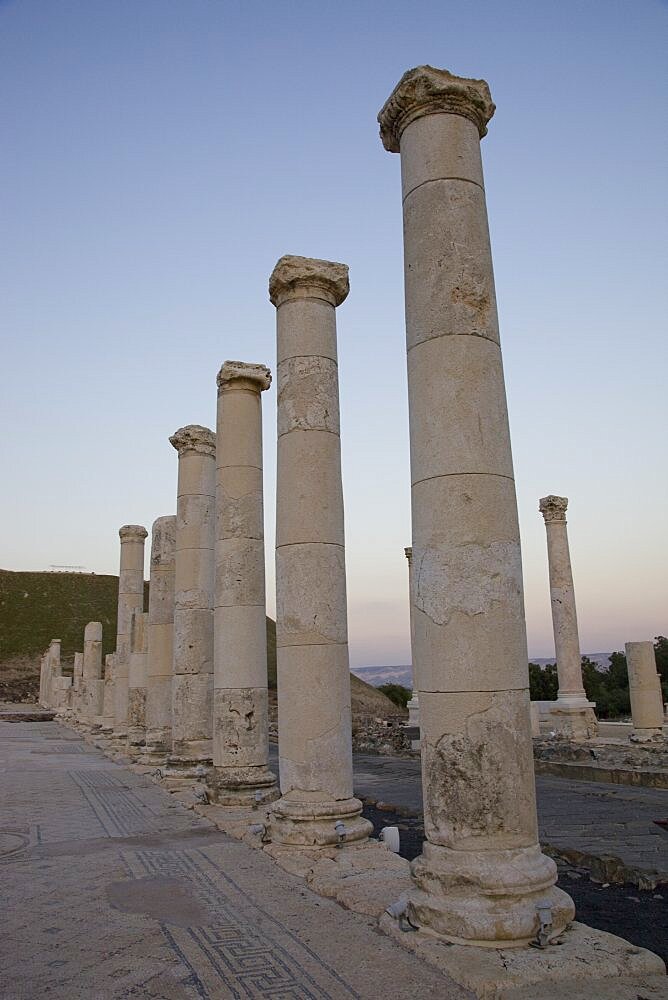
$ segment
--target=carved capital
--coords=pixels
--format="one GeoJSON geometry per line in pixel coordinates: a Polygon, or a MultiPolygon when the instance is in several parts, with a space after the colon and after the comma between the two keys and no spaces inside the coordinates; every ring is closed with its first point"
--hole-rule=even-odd
{"type": "Polygon", "coordinates": [[[148,534],[146,528],[140,525],[132,525],[128,524],[123,526],[119,529],[119,535],[121,542],[128,541],[144,540],[148,534]]]}
{"type": "Polygon", "coordinates": [[[566,511],[568,504],[568,498],[550,495],[539,500],[539,511],[542,513],[546,523],[553,521],[566,521],[566,511]]]}
{"type": "Polygon", "coordinates": [[[469,119],[476,125],[481,139],[487,132],[487,124],[496,110],[486,81],[459,77],[445,70],[423,65],[410,70],[404,74],[379,113],[380,135],[385,149],[391,152],[399,152],[401,134],[411,122],[426,115],[443,113],[459,115],[469,119]]]}
{"type": "Polygon", "coordinates": [[[408,546],[410,547],[405,547],[404,551],[410,567],[412,561],[412,546],[408,546]]]}
{"type": "Polygon", "coordinates": [[[200,425],[188,425],[177,430],[168,440],[177,451],[180,456],[189,451],[215,458],[216,446],[216,436],[214,432],[207,428],[200,425]]]}
{"type": "Polygon", "coordinates": [[[253,389],[259,393],[270,388],[272,380],[270,369],[264,365],[248,363],[237,361],[225,361],[217,375],[217,384],[219,394],[227,389],[236,387],[240,388],[253,389]]]}
{"type": "Polygon", "coordinates": [[[344,264],[316,259],[287,255],[279,259],[270,277],[269,284],[269,295],[271,303],[278,307],[288,299],[303,296],[309,292],[327,300],[334,306],[340,305],[346,298],[349,292],[348,266],[344,264]]]}

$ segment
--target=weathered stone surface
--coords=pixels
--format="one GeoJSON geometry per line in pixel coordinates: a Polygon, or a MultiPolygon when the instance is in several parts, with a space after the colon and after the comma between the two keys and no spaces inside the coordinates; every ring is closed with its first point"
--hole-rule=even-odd
{"type": "Polygon", "coordinates": [[[361,818],[361,803],[352,796],[350,685],[348,660],[343,509],[341,482],[335,307],[348,295],[348,269],[342,264],[288,256],[279,261],[270,279],[270,298],[277,308],[278,400],[278,435],[276,558],[277,590],[277,654],[281,799],[272,807],[271,836],[277,843],[316,848],[337,843],[336,822],[344,822],[348,842],[366,839],[371,825],[361,818]]]}
{"type": "Polygon", "coordinates": [[[639,741],[662,737],[662,730],[664,717],[661,681],[657,671],[653,644],[650,640],[642,642],[629,642],[625,644],[629,683],[629,689],[633,727],[632,740],[639,741]]]}
{"type": "Polygon", "coordinates": [[[213,731],[213,767],[208,778],[209,800],[231,806],[277,798],[275,777],[268,769],[268,710],[265,587],[263,520],[261,392],[269,388],[272,375],[264,365],[225,361],[217,377],[218,391],[216,480],[217,509],[215,604],[213,731]]]}
{"type": "Polygon", "coordinates": [[[118,530],[121,544],[116,649],[116,657],[113,672],[113,699],[114,713],[113,738],[122,743],[127,739],[129,688],[130,638],[133,613],[143,611],[144,595],[144,543],[148,533],[142,525],[125,525],[118,530]]]}
{"type": "Polygon", "coordinates": [[[437,935],[474,944],[526,943],[538,930],[537,900],[549,901],[557,934],[574,915],[571,899],[555,887],[556,867],[538,846],[529,707],[527,661],[520,541],[491,255],[479,144],[494,110],[487,84],[422,65],[404,75],[378,116],[385,148],[402,154],[405,282],[412,490],[412,647],[419,692],[426,844],[412,869],[418,889],[409,893],[409,915],[437,935]]]}
{"type": "Polygon", "coordinates": [[[179,456],[178,473],[176,529],[172,704],[172,749],[166,771],[173,777],[196,777],[212,763],[213,637],[215,510],[215,468],[216,436],[214,432],[199,425],[190,425],[179,429],[170,439],[179,456]]]}
{"type": "Polygon", "coordinates": [[[146,726],[145,745],[142,759],[148,764],[163,764],[171,749],[172,735],[172,696],[176,521],[174,514],[157,518],[152,529],[148,623],[148,646],[146,672],[146,726]]]}
{"type": "MultiPolygon", "coordinates": [[[[402,133],[413,122],[434,114],[462,116],[476,124],[480,139],[487,134],[487,125],[495,110],[487,83],[483,80],[463,78],[452,74],[448,71],[427,65],[423,65],[406,71],[378,115],[381,137],[384,147],[390,152],[399,153],[402,133]]],[[[466,158],[464,164],[476,153],[473,146],[466,158]]]]}

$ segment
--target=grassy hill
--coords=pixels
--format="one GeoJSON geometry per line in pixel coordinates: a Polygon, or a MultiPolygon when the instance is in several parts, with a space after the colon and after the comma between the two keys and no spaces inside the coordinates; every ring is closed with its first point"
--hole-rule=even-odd
{"type": "MultiPolygon", "coordinates": [[[[118,584],[118,576],[77,573],[38,572],[19,572],[0,570],[0,698],[36,697],[39,678],[39,659],[52,638],[61,638],[61,655],[64,663],[71,662],[75,652],[82,649],[84,628],[89,621],[101,621],[103,628],[103,655],[115,649],[118,584]]],[[[351,675],[353,711],[358,714],[388,715],[396,713],[396,707],[380,692],[351,675]]],[[[274,621],[267,617],[267,650],[269,688],[276,689],[276,629],[274,621]]],[[[148,608],[148,583],[145,583],[145,607],[148,608]]]]}

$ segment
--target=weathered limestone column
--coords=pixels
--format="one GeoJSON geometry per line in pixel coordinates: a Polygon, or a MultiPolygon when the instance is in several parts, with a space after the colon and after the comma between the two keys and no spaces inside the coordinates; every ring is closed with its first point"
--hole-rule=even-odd
{"type": "Polygon", "coordinates": [[[141,760],[148,764],[164,764],[171,750],[172,738],[172,695],[175,568],[176,516],[170,515],[157,518],[152,529],[148,622],[148,642],[145,745],[141,760]]]}
{"type": "Polygon", "coordinates": [[[72,684],[71,703],[70,708],[77,721],[81,714],[81,704],[83,684],[83,652],[75,652],[74,658],[72,684]]]}
{"type": "Polygon", "coordinates": [[[102,712],[104,688],[104,682],[102,678],[102,637],[103,631],[101,622],[90,622],[84,627],[83,662],[82,722],[88,726],[93,726],[102,712]]]}
{"type": "Polygon", "coordinates": [[[110,736],[114,728],[115,716],[115,684],[116,654],[106,654],[104,660],[103,696],[102,703],[102,711],[99,720],[99,727],[102,737],[106,738],[110,736]]]}
{"type": "Polygon", "coordinates": [[[189,779],[200,777],[212,762],[213,630],[215,511],[215,433],[205,427],[190,425],[178,430],[169,440],[178,453],[177,519],[176,524],[174,632],[172,707],[172,750],[168,762],[168,774],[189,779]]]}
{"type": "MultiPolygon", "coordinates": [[[[409,714],[408,725],[412,727],[419,727],[419,696],[414,663],[412,663],[412,698],[407,702],[407,707],[409,714]]],[[[411,651],[414,647],[414,615],[413,608],[414,604],[413,585],[412,554],[412,547],[406,547],[404,550],[406,558],[408,562],[409,576],[409,603],[410,625],[411,651]]],[[[418,740],[412,740],[412,749],[417,751],[420,747],[418,740]]]]}
{"type": "Polygon", "coordinates": [[[114,672],[114,738],[125,740],[127,736],[128,714],[130,638],[132,616],[135,611],[142,612],[144,603],[144,543],[148,533],[142,525],[125,525],[118,530],[121,543],[117,624],[116,657],[114,672]]]}
{"type": "Polygon", "coordinates": [[[277,799],[276,779],[268,767],[268,709],[263,501],[263,469],[261,393],[271,385],[271,374],[266,366],[227,361],[217,376],[218,394],[216,466],[216,564],[214,630],[213,766],[208,782],[209,797],[218,803],[236,805],[277,799]]]}
{"type": "Polygon", "coordinates": [[[548,561],[553,628],[559,687],[557,700],[550,714],[550,722],[556,731],[577,740],[587,739],[597,734],[598,727],[594,709],[595,705],[588,701],[583,685],[575,598],[567,532],[566,511],[568,503],[568,498],[551,495],[539,500],[539,509],[544,518],[547,535],[548,561]]]}
{"type": "Polygon", "coordinates": [[[136,611],[132,615],[131,624],[128,685],[128,745],[136,754],[145,743],[146,725],[146,694],[147,672],[148,630],[148,613],[136,611]]]}
{"type": "Polygon", "coordinates": [[[479,141],[494,110],[487,84],[424,65],[405,73],[378,116],[385,149],[401,153],[412,492],[412,538],[414,577],[414,663],[419,683],[426,843],[411,867],[417,887],[409,896],[409,915],[412,922],[450,940],[492,946],[528,944],[540,929],[536,903],[551,905],[554,932],[558,934],[574,915],[572,900],[554,886],[557,866],[539,850],[529,708],[527,653],[518,521],[479,141]]]}
{"type": "Polygon", "coordinates": [[[46,682],[47,702],[48,708],[57,709],[60,707],[60,698],[61,694],[60,681],[62,677],[61,650],[61,639],[52,639],[47,650],[46,657],[46,682]]]}
{"type": "Polygon", "coordinates": [[[278,393],[277,510],[276,521],[277,659],[279,714],[279,755],[281,798],[272,808],[272,840],[292,845],[331,845],[340,839],[334,824],[344,822],[346,842],[365,839],[372,828],[361,816],[361,803],[353,797],[350,684],[348,649],[343,505],[340,456],[337,346],[335,308],[349,295],[348,268],[342,264],[287,255],[279,260],[269,280],[269,297],[277,309],[278,393]]]}
{"type": "Polygon", "coordinates": [[[653,643],[649,640],[625,643],[633,728],[630,739],[635,742],[643,742],[653,738],[662,736],[664,715],[661,682],[657,670],[653,643]]]}
{"type": "Polygon", "coordinates": [[[47,653],[44,653],[40,660],[40,680],[38,702],[41,706],[46,707],[48,706],[48,658],[47,653]]]}

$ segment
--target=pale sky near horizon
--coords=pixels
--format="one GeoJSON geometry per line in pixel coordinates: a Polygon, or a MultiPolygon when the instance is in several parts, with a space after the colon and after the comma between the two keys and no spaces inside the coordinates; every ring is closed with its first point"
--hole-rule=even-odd
{"type": "MultiPolygon", "coordinates": [[[[166,438],[187,422],[215,426],[215,373],[226,358],[275,364],[275,311],[267,299],[267,278],[284,252],[344,261],[350,266],[351,293],[338,316],[351,665],[409,663],[406,545],[410,543],[409,487],[399,158],[382,150],[375,116],[404,70],[424,62],[488,81],[498,109],[482,145],[523,544],[529,651],[535,657],[553,655],[544,526],[538,498],[552,492],[569,497],[569,530],[583,651],[606,651],[668,631],[668,561],[666,557],[666,239],[667,3],[654,0],[427,2],[340,0],[337,4],[203,0],[0,0],[0,108],[4,149],[0,172],[2,231],[0,413],[3,419],[0,566],[14,570],[78,564],[99,573],[117,573],[119,525],[150,522],[175,508],[176,455],[166,438]]],[[[275,389],[264,394],[265,500],[269,613],[274,610],[275,389]]]]}

